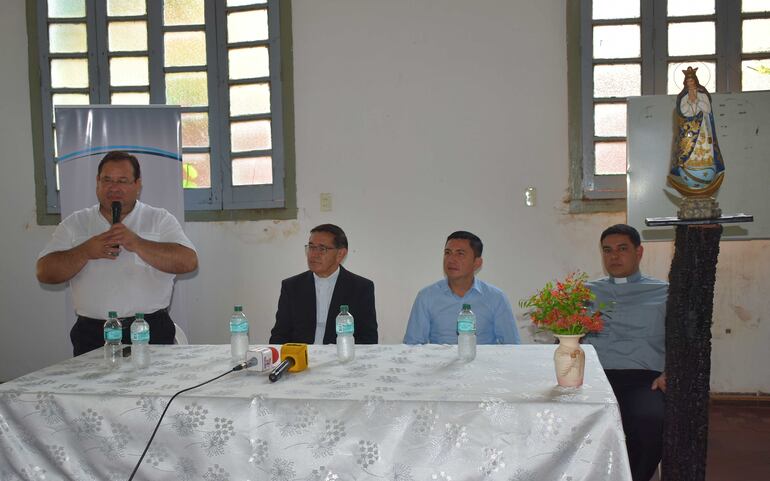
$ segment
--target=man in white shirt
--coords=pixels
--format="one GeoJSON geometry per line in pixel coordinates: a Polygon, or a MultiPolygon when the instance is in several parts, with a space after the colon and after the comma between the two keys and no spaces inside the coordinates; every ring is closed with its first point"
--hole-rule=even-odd
{"type": "Polygon", "coordinates": [[[125,152],[113,151],[104,156],[98,167],[96,193],[99,204],[74,212],[60,223],[49,242],[40,254],[37,263],[37,278],[42,283],[54,284],[69,282],[72,289],[74,305],[78,318],[70,333],[75,356],[103,346],[103,323],[109,311],[115,311],[123,321],[123,343],[130,343],[130,325],[136,312],[142,312],[150,325],[150,343],[173,344],[175,327],[167,312],[171,297],[175,275],[194,271],[198,264],[197,253],[174,216],[164,209],[152,207],[137,200],[141,190],[141,169],[136,157],[125,152]]]}
{"type": "Polygon", "coordinates": [[[338,226],[331,224],[323,224],[312,229],[309,241],[305,248],[309,270],[282,281],[275,326],[271,330],[270,344],[294,343],[319,344],[336,343],[335,319],[342,305],[347,305],[354,318],[354,339],[357,344],[376,344],[378,340],[373,281],[347,271],[341,264],[347,255],[348,241],[344,231],[338,226]]]}

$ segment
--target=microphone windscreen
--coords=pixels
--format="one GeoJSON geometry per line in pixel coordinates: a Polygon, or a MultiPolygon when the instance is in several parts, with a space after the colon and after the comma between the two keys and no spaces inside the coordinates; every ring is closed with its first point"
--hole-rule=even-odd
{"type": "Polygon", "coordinates": [[[112,223],[114,224],[120,222],[121,213],[122,205],[119,201],[113,201],[111,205],[112,213],[112,223]]]}
{"type": "Polygon", "coordinates": [[[289,357],[294,360],[294,365],[289,368],[289,372],[299,372],[305,370],[308,366],[307,344],[293,343],[286,343],[281,348],[281,359],[282,361],[289,357]]]}

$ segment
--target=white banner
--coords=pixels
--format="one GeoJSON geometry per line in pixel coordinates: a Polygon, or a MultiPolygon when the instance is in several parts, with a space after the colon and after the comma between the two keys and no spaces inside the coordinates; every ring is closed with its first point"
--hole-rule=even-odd
{"type": "MultiPolygon", "coordinates": [[[[64,106],[55,108],[61,214],[63,219],[73,212],[97,204],[96,179],[98,164],[107,152],[117,150],[128,152],[137,157],[141,166],[142,188],[139,199],[149,205],[165,208],[184,226],[184,200],[182,183],[181,116],[179,107],[162,105],[140,106],[91,105],[87,106],[64,106]]],[[[188,314],[184,306],[184,281],[178,281],[175,287],[171,307],[171,317],[186,331],[188,314]]],[[[74,324],[74,310],[68,294],[67,306],[68,318],[74,324]]]]}

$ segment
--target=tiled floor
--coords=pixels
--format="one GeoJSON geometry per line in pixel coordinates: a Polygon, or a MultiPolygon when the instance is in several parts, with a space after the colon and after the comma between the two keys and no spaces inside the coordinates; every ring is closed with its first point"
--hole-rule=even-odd
{"type": "Polygon", "coordinates": [[[706,481],[770,481],[770,402],[750,401],[733,402],[721,401],[712,401],[710,408],[709,425],[708,454],[706,472],[706,481]]]}

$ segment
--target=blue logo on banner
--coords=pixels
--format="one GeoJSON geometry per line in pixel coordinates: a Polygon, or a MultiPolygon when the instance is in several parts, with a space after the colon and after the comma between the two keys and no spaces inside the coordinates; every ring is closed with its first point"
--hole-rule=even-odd
{"type": "Polygon", "coordinates": [[[59,157],[56,162],[62,162],[74,160],[89,156],[105,154],[111,151],[122,151],[134,154],[142,154],[168,158],[180,161],[182,161],[182,156],[178,153],[151,147],[131,145],[112,145],[108,146],[95,147],[70,153],[59,157]]]}

